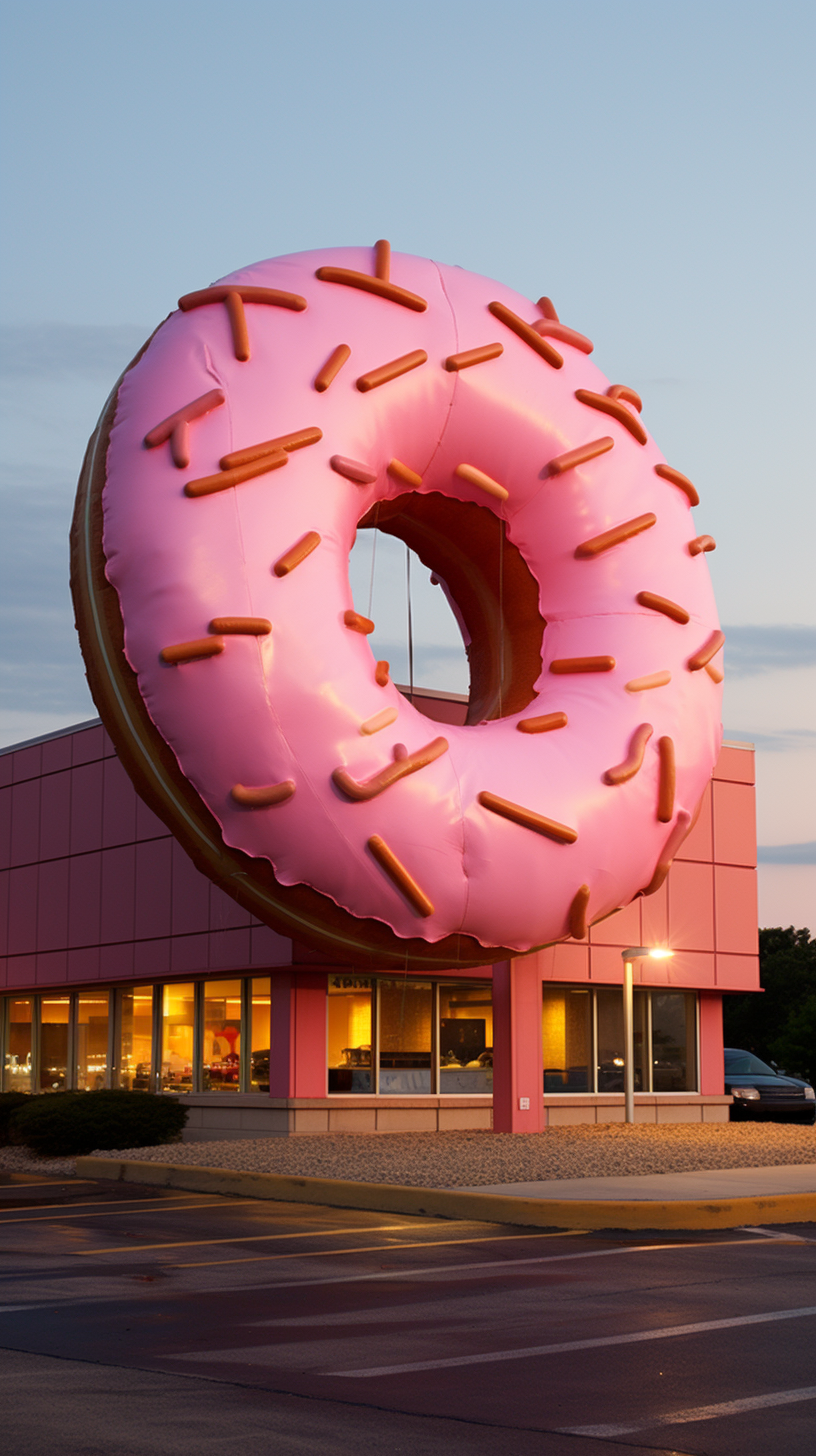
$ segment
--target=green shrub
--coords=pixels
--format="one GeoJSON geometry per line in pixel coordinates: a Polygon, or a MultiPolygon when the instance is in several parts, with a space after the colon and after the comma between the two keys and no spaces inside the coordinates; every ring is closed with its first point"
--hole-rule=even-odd
{"type": "Polygon", "coordinates": [[[29,1094],[18,1092],[9,1092],[0,1094],[0,1146],[6,1146],[10,1141],[9,1123],[12,1116],[17,1110],[29,1101],[29,1094]]]}
{"type": "Polygon", "coordinates": [[[154,1146],[178,1139],[187,1119],[187,1110],[175,1100],[145,1092],[103,1090],[91,1092],[73,1092],[53,1093],[30,1098],[11,1115],[9,1132],[14,1142],[23,1144],[36,1154],[46,1157],[79,1156],[98,1150],[154,1146]]]}

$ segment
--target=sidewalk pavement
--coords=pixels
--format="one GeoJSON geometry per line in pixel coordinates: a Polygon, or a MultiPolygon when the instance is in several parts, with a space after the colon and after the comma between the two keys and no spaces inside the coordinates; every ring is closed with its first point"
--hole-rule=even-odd
{"type": "Polygon", "coordinates": [[[761,1167],[747,1167],[701,1170],[677,1173],[580,1178],[474,1186],[458,1191],[539,1200],[617,1201],[622,1200],[647,1201],[728,1200],[737,1198],[795,1194],[816,1194],[816,1163],[761,1167]]]}

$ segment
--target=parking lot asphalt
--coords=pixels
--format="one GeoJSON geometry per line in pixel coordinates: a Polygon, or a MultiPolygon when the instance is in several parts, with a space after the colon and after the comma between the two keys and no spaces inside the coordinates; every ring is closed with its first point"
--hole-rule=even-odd
{"type": "Polygon", "coordinates": [[[816,1398],[816,1225],[683,1233],[537,1229],[220,1197],[145,1187],[25,1177],[0,1185],[0,1340],[6,1400],[5,1439],[31,1453],[206,1453],[251,1440],[251,1450],[305,1456],[330,1448],[344,1455],[374,1442],[385,1452],[571,1456],[629,1451],[771,1456],[811,1448],[816,1398]]]}

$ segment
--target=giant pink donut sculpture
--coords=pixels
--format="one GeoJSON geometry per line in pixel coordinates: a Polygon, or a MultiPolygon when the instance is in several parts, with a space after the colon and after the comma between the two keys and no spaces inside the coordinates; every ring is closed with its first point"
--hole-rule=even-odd
{"type": "Polygon", "coordinates": [[[183,299],[118,382],[88,449],[73,527],[73,578],[78,625],[98,708],[137,785],[204,870],[270,925],[348,962],[388,965],[474,965],[573,936],[662,882],[707,784],[720,745],[721,643],[705,552],[715,544],[692,525],[693,485],[665,462],[643,426],[636,392],[608,382],[590,360],[591,342],[560,322],[548,299],[536,305],[482,276],[391,251],[382,243],[262,261],[183,299]],[[366,641],[372,626],[353,606],[348,557],[360,522],[400,535],[435,572],[461,621],[471,666],[471,699],[466,726],[434,725],[401,693],[366,641]]]}

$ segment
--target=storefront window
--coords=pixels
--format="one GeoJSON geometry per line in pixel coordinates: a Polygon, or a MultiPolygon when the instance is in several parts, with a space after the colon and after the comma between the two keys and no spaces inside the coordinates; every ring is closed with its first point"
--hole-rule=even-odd
{"type": "Polygon", "coordinates": [[[542,1032],[545,1093],[567,1093],[586,1092],[590,1090],[591,1061],[591,995],[586,989],[556,988],[545,986],[543,993],[542,1032]]]}
{"type": "MultiPolygon", "coordinates": [[[[597,1090],[599,1092],[624,1092],[624,1042],[622,990],[597,990],[597,1090]]],[[[636,1092],[648,1090],[645,1061],[646,1035],[646,995],[640,991],[634,992],[634,1088],[636,1092]]]]}
{"type": "Polygon", "coordinates": [[[70,996],[42,996],[40,1008],[41,1023],[40,1038],[39,1087],[42,1092],[64,1090],[67,1083],[69,1026],[70,1022],[70,996]]]}
{"type": "Polygon", "coordinates": [[[150,1090],[152,1085],[151,1078],[153,1026],[153,987],[148,985],[124,989],[117,992],[118,1004],[118,1021],[114,1085],[124,1090],[150,1090]]]}
{"type": "Polygon", "coordinates": [[[107,1086],[108,1036],[109,997],[107,992],[80,993],[77,999],[77,1016],[75,1032],[75,1086],[77,1090],[98,1090],[107,1086]]]}
{"type": "Polygon", "coordinates": [[[271,1031],[271,981],[268,976],[251,980],[251,1044],[250,1091],[269,1093],[269,1078],[271,1031]]]}
{"type": "Polygon", "coordinates": [[[160,1084],[162,1090],[188,1092],[192,1090],[193,1069],[194,1015],[195,987],[193,983],[169,984],[163,988],[161,1067],[160,1084]]]}
{"type": "Polygon", "coordinates": [[[28,998],[9,998],[7,1002],[7,1038],[3,1079],[3,1091],[31,1092],[32,1040],[32,1000],[28,998]]]}
{"type": "Polygon", "coordinates": [[[328,988],[328,1092],[333,1093],[370,1093],[374,1090],[372,1084],[372,983],[369,979],[351,976],[330,976],[328,988]]]}
{"type": "MultiPolygon", "coordinates": [[[[204,982],[203,1091],[236,1092],[240,1090],[241,1059],[241,980],[204,982]]],[[[178,989],[167,987],[165,993],[178,989]]]]}
{"type": "Polygon", "coordinates": [[[378,983],[379,995],[379,1090],[381,1095],[424,1094],[432,1092],[432,1043],[433,989],[431,983],[405,980],[383,980],[378,983]]]}
{"type": "Polygon", "coordinates": [[[697,1087],[696,1064],[696,998],[693,993],[673,992],[653,992],[651,998],[652,1024],[652,1085],[655,1093],[693,1090],[697,1087]]]}
{"type": "Polygon", "coordinates": [[[492,987],[488,981],[477,986],[440,985],[439,1028],[439,1092],[443,1094],[485,1094],[493,1092],[493,1046],[492,987]]]}

